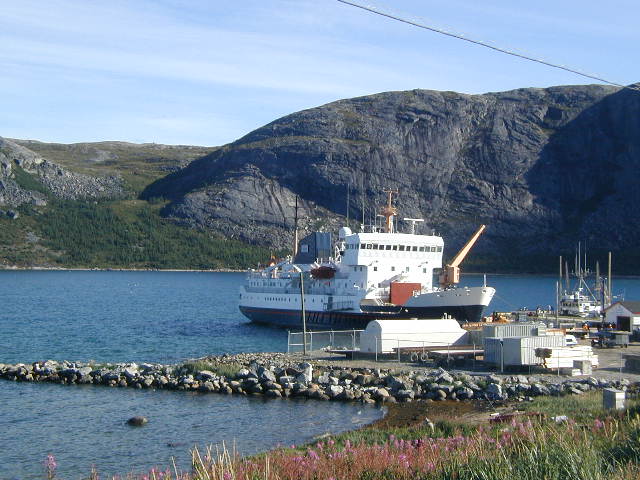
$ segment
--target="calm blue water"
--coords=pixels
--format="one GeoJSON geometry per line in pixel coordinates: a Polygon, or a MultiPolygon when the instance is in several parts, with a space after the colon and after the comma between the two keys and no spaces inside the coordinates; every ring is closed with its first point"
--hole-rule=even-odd
{"type": "MultiPolygon", "coordinates": [[[[266,401],[261,399],[110,388],[23,384],[0,381],[0,478],[42,478],[42,459],[51,452],[58,460],[60,477],[72,479],[87,475],[93,463],[103,474],[140,472],[155,465],[167,466],[174,455],[179,466],[187,467],[189,448],[227,441],[244,454],[267,450],[278,444],[301,443],[327,431],[338,432],[380,417],[380,409],[362,406],[286,400],[266,401]],[[137,430],[123,424],[132,415],[146,415],[151,423],[137,430]]],[[[286,351],[286,331],[249,324],[237,310],[238,289],[244,274],[184,272],[43,272],[0,271],[0,362],[10,363],[52,359],[111,361],[170,362],[212,354],[248,351],[286,351]]],[[[515,276],[488,276],[488,283],[499,290],[487,312],[555,304],[555,276],[515,276]]],[[[640,299],[640,279],[615,279],[614,293],[625,292],[628,299],[640,299]]],[[[482,285],[483,276],[467,275],[462,284],[482,285]]]]}

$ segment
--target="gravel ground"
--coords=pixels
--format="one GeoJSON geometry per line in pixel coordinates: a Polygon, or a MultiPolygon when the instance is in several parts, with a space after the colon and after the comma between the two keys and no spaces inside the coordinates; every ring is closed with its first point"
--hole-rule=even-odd
{"type": "MultiPolygon", "coordinates": [[[[571,377],[576,378],[594,377],[599,379],[614,380],[626,378],[633,382],[640,382],[640,372],[632,372],[625,370],[623,354],[640,354],[640,343],[632,343],[626,348],[593,348],[593,353],[599,357],[599,368],[593,370],[592,375],[585,376],[571,377]]],[[[401,370],[419,370],[425,368],[432,369],[432,365],[424,366],[418,363],[404,362],[398,362],[396,358],[376,361],[372,358],[360,358],[350,359],[342,355],[331,354],[323,351],[312,351],[308,357],[312,362],[316,361],[324,365],[332,365],[356,368],[387,368],[401,370]]],[[[496,369],[484,367],[481,362],[477,362],[476,368],[460,368],[448,369],[452,371],[458,371],[471,374],[490,373],[496,374],[496,369]]],[[[546,373],[541,369],[531,371],[531,373],[542,377],[546,377],[550,380],[559,376],[554,372],[546,373]]],[[[530,374],[528,368],[519,372],[509,371],[503,376],[510,376],[516,373],[530,374]]],[[[590,340],[579,340],[579,345],[590,345],[590,340]]],[[[570,378],[560,376],[561,379],[570,378]]]]}

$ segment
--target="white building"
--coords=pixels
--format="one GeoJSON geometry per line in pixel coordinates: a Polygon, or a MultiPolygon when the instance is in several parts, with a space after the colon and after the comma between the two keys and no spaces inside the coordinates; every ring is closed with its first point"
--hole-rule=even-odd
{"type": "Polygon", "coordinates": [[[640,301],[620,301],[612,304],[604,310],[605,316],[604,320],[606,324],[612,324],[617,329],[623,331],[635,332],[640,330],[640,301]]]}

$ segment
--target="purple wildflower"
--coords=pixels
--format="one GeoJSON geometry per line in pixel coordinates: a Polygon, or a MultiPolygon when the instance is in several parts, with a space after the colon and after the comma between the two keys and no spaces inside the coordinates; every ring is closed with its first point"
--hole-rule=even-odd
{"type": "Polygon", "coordinates": [[[52,454],[49,454],[44,461],[45,473],[46,471],[47,479],[49,480],[53,479],[55,477],[55,473],[57,466],[57,464],[55,458],[52,454]]]}

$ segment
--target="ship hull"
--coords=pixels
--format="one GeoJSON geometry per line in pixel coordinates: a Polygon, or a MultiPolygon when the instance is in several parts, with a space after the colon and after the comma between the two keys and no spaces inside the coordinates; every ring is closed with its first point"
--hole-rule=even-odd
{"type": "MultiPolygon", "coordinates": [[[[378,306],[364,309],[358,312],[350,311],[306,311],[306,323],[308,329],[365,329],[368,323],[373,320],[388,320],[418,318],[431,319],[438,319],[447,314],[461,322],[480,322],[485,305],[460,305],[458,306],[398,307],[382,307],[378,306]]],[[[302,329],[302,316],[300,310],[290,310],[286,309],[240,306],[240,311],[254,323],[265,324],[289,328],[302,329]]]]}

